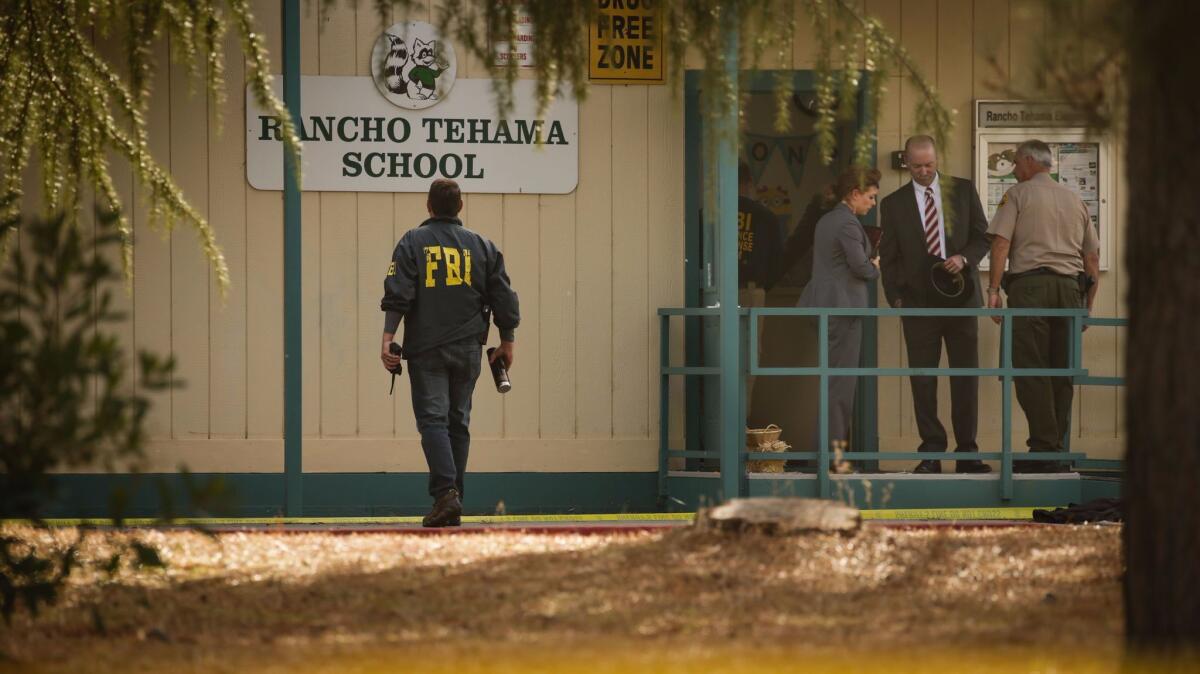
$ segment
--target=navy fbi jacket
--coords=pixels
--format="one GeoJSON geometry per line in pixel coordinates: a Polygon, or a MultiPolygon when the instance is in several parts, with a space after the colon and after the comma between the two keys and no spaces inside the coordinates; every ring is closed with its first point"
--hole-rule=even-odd
{"type": "Polygon", "coordinates": [[[506,273],[502,253],[487,238],[464,227],[458,218],[435,216],[403,235],[396,247],[385,280],[381,309],[386,312],[384,332],[394,334],[401,319],[406,321],[402,345],[405,358],[436,347],[474,337],[485,343],[490,310],[503,341],[512,341],[519,322],[518,298],[506,273]]]}

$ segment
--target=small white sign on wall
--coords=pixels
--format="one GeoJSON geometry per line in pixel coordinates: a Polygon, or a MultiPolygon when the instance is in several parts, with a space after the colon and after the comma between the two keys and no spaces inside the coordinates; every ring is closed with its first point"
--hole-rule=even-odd
{"type": "MultiPolygon", "coordinates": [[[[578,105],[569,95],[555,99],[541,117],[537,116],[535,84],[532,80],[516,81],[513,91],[515,109],[503,120],[497,114],[491,79],[459,79],[438,105],[419,110],[403,110],[381,96],[373,77],[306,76],[301,78],[301,137],[304,142],[302,181],[303,191],[426,192],[434,178],[456,179],[465,193],[534,193],[563,194],[573,192],[578,182],[578,105]]],[[[283,190],[282,144],[278,120],[259,107],[248,88],[246,126],[247,180],[255,189],[283,190]]],[[[283,87],[276,78],[276,93],[283,87]]]]}
{"type": "Polygon", "coordinates": [[[509,61],[516,61],[518,68],[531,68],[535,65],[534,60],[534,42],[536,38],[532,17],[522,5],[515,10],[514,42],[510,44],[507,40],[500,40],[493,34],[492,40],[493,64],[499,66],[507,65],[509,61]]]}

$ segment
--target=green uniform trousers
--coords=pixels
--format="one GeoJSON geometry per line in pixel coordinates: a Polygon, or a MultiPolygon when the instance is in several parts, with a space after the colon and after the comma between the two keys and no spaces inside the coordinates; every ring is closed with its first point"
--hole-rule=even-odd
{"type": "MultiPolygon", "coordinates": [[[[1063,440],[1070,427],[1073,387],[1071,377],[1034,377],[1014,377],[1017,399],[1026,416],[1030,436],[1027,443],[1031,452],[1063,451],[1063,440]]],[[[1015,317],[1012,331],[1012,361],[1015,368],[1066,368],[1070,366],[1071,322],[1068,318],[1015,317]]],[[[1009,308],[1081,308],[1082,296],[1076,279],[1051,274],[1021,277],[1011,283],[1008,292],[1009,308]]]]}

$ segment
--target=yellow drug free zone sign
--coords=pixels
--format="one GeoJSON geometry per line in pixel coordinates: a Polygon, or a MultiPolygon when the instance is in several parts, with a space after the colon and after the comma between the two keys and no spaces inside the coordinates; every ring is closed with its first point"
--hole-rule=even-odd
{"type": "Polygon", "coordinates": [[[597,3],[598,12],[590,27],[589,38],[589,79],[594,82],[618,84],[662,84],[664,80],[664,53],[660,10],[658,0],[592,0],[597,3]]]}

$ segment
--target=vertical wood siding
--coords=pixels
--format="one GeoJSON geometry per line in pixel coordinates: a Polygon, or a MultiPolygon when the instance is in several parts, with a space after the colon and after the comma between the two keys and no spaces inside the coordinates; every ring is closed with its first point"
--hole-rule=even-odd
{"type": "MultiPolygon", "coordinates": [[[[568,195],[465,195],[464,222],[500,244],[522,304],[513,392],[503,397],[492,391],[486,372],[479,382],[473,415],[473,470],[651,470],[656,464],[659,388],[657,307],[683,304],[683,102],[666,87],[599,85],[579,105],[579,185],[568,195]]],[[[225,253],[234,285],[222,301],[193,231],[182,227],[166,236],[150,227],[142,193],[123,166],[116,170],[118,188],[131,198],[136,271],[132,295],[120,298],[130,318],[118,328],[128,346],[176,355],[186,387],[156,397],[149,421],[155,467],[170,470],[181,460],[200,470],[277,470],[281,463],[283,410],[282,193],[257,191],[245,183],[244,65],[234,59],[227,64],[228,99],[220,109],[204,99],[202,81],[189,86],[184,68],[170,61],[165,42],[155,49],[159,67],[148,115],[153,153],[174,175],[196,207],[210,218],[225,253]],[[217,135],[216,113],[223,116],[223,132],[217,135]]],[[[306,470],[423,470],[406,381],[397,382],[396,396],[386,397],[388,377],[378,362],[382,276],[395,241],[427,215],[422,194],[303,193],[303,385],[306,470]]],[[[861,5],[894,32],[958,114],[942,169],[970,177],[972,164],[972,101],[1029,84],[1035,44],[1046,34],[1045,18],[1035,4],[1019,0],[865,0],[861,5]]],[[[313,7],[302,10],[303,74],[367,75],[369,53],[380,28],[372,6],[335,3],[320,24],[313,7]]],[[[913,130],[914,86],[892,69],[878,121],[878,156],[885,194],[902,185],[908,176],[888,168],[889,156],[913,130]]],[[[1100,455],[1118,456],[1121,437],[1119,392],[1085,388],[1076,409],[1077,445],[1100,455]]],[[[884,447],[908,451],[918,443],[907,380],[880,380],[879,427],[884,447]]],[[[1122,372],[1119,331],[1096,328],[1085,335],[1085,365],[1101,375],[1122,372]]],[[[772,53],[772,66],[810,69],[814,62],[813,29],[798,8],[795,38],[782,60],[772,53]]],[[[1119,249],[1103,279],[1097,314],[1123,315],[1124,273],[1119,249]]],[[[981,381],[981,446],[993,449],[999,435],[999,384],[981,381]]],[[[273,55],[281,53],[279,0],[255,0],[252,6],[273,55]]],[[[880,364],[906,363],[899,321],[883,320],[880,327],[880,364]]],[[[981,362],[994,363],[999,341],[990,323],[981,321],[981,362]]],[[[675,381],[672,414],[677,436],[682,423],[682,382],[675,381]]],[[[460,54],[460,77],[484,77],[483,65],[460,54]]],[[[429,20],[437,2],[404,18],[429,20]]],[[[1014,414],[1014,438],[1024,437],[1024,419],[1014,414]]],[[[1120,179],[1113,210],[1123,220],[1120,179]]],[[[677,322],[672,349],[683,349],[677,322]]],[[[948,419],[948,391],[940,396],[948,419]]]]}

